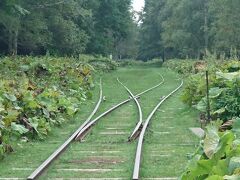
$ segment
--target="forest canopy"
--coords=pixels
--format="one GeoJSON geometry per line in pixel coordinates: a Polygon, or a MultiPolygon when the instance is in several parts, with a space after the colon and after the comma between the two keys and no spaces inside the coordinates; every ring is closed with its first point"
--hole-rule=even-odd
{"type": "Polygon", "coordinates": [[[166,56],[168,58],[174,57],[187,58],[185,57],[194,58],[200,58],[205,54],[207,50],[218,55],[224,55],[228,56],[232,53],[239,55],[240,45],[240,40],[239,36],[240,30],[240,25],[239,21],[240,17],[239,11],[240,7],[240,0],[145,0],[145,6],[142,19],[142,24],[140,27],[140,33],[139,40],[140,44],[139,51],[139,58],[144,59],[154,58],[159,56],[162,57],[166,56]]]}
{"type": "Polygon", "coordinates": [[[105,0],[101,1],[97,0],[41,0],[37,1],[27,0],[1,0],[0,5],[0,49],[2,54],[32,54],[36,55],[48,52],[55,55],[74,55],[82,53],[107,55],[110,54],[120,55],[120,51],[119,47],[124,43],[130,33],[130,27],[133,26],[132,16],[130,11],[131,7],[131,0],[105,0]]]}
{"type": "Polygon", "coordinates": [[[132,0],[41,0],[37,1],[27,0],[1,0],[0,5],[0,54],[5,55],[9,54],[14,55],[18,54],[23,55],[43,55],[47,53],[60,56],[69,56],[81,54],[99,54],[105,56],[112,54],[114,58],[119,59],[126,58],[147,60],[155,58],[202,58],[207,51],[221,55],[229,56],[233,54],[239,55],[240,43],[240,30],[239,15],[240,4],[240,0],[145,0],[145,6],[142,12],[137,12],[141,16],[137,23],[134,17],[136,12],[132,10],[132,0]]]}

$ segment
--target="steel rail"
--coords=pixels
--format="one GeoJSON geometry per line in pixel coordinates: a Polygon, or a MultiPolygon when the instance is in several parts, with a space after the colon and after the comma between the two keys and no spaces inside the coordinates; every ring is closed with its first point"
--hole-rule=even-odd
{"type": "Polygon", "coordinates": [[[160,74],[159,74],[162,80],[160,83],[142,92],[136,95],[136,96],[140,96],[158,87],[163,84],[165,80],[164,79],[162,75],[160,74]]]}
{"type": "MultiPolygon", "coordinates": [[[[129,98],[123,101],[116,105],[115,105],[106,111],[104,112],[93,120],[86,125],[78,134],[75,139],[76,140],[77,140],[81,141],[85,136],[91,127],[96,124],[96,122],[100,120],[103,117],[107,115],[111,112],[115,110],[119,107],[120,107],[125,104],[129,102],[133,99],[132,97],[129,98]]],[[[133,97],[135,98],[139,98],[142,95],[160,86],[160,85],[164,83],[164,79],[162,75],[160,75],[162,79],[162,81],[158,84],[140,93],[133,97]]]]}
{"type": "Polygon", "coordinates": [[[143,117],[142,113],[142,109],[137,98],[134,95],[129,88],[120,81],[118,77],[117,80],[123,87],[124,87],[131,97],[132,98],[134,99],[135,103],[137,106],[139,115],[139,119],[137,124],[134,130],[130,136],[129,136],[128,140],[130,141],[135,138],[138,136],[136,135],[140,133],[137,132],[139,132],[142,126],[143,118],[141,117],[143,117]]]}
{"type": "Polygon", "coordinates": [[[180,85],[174,90],[166,96],[162,98],[160,102],[157,104],[153,110],[149,115],[146,120],[144,124],[141,132],[139,138],[136,152],[135,159],[134,169],[132,179],[135,180],[139,180],[140,167],[141,163],[142,149],[144,137],[145,133],[150,121],[155,113],[162,104],[164,102],[171,96],[181,88],[183,84],[183,80],[180,85]]]}
{"type": "MultiPolygon", "coordinates": [[[[134,129],[132,133],[128,139],[129,142],[137,138],[139,135],[143,126],[142,120],[141,122],[139,121],[134,129]]],[[[165,81],[162,75],[160,75],[164,83],[164,81],[165,81]]]]}
{"type": "Polygon", "coordinates": [[[27,179],[29,180],[33,180],[40,176],[53,161],[69,146],[72,141],[74,141],[74,140],[77,135],[89,122],[98,109],[102,101],[103,92],[102,91],[102,81],[100,78],[100,82],[99,87],[100,85],[99,99],[94,109],[85,122],[69,137],[58,149],[54,152],[38,167],[27,179]]]}

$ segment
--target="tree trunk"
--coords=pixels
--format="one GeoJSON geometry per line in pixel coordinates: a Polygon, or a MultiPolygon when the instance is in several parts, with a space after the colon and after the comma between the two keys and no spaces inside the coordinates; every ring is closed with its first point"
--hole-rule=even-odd
{"type": "Polygon", "coordinates": [[[165,48],[163,48],[163,52],[162,57],[163,62],[165,62],[165,48]]]}
{"type": "Polygon", "coordinates": [[[18,29],[13,29],[15,30],[9,30],[8,44],[9,54],[13,56],[17,55],[18,43],[18,29]]]}
{"type": "Polygon", "coordinates": [[[18,30],[17,28],[14,32],[13,45],[13,55],[17,55],[18,51],[17,52],[18,48],[18,30]]]}
{"type": "Polygon", "coordinates": [[[8,35],[8,48],[9,54],[12,54],[12,48],[13,50],[12,43],[12,38],[13,40],[12,32],[13,31],[9,30],[8,35]]]}
{"type": "Polygon", "coordinates": [[[208,33],[209,29],[208,24],[208,4],[206,3],[209,3],[205,0],[204,3],[204,34],[205,48],[205,56],[207,53],[209,41],[208,33]]]}

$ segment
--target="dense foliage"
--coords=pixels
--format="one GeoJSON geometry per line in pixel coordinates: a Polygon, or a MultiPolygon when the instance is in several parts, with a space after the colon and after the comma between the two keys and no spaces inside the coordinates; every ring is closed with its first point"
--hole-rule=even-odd
{"type": "Polygon", "coordinates": [[[240,95],[240,62],[236,60],[217,60],[212,57],[208,57],[207,61],[185,60],[170,60],[164,63],[163,66],[176,71],[184,76],[187,76],[187,81],[183,93],[182,98],[183,102],[198,109],[202,114],[206,114],[207,105],[206,90],[206,78],[205,71],[208,70],[209,74],[209,93],[211,116],[214,121],[219,118],[224,121],[230,120],[236,117],[240,117],[240,95]]]}
{"type": "MultiPolygon", "coordinates": [[[[240,65],[239,61],[221,62],[217,62],[213,64],[208,62],[208,66],[205,66],[205,70],[209,69],[209,93],[211,116],[215,120],[219,118],[224,121],[227,121],[240,116],[240,98],[239,94],[240,90],[240,65]]],[[[182,96],[182,100],[189,105],[194,107],[203,113],[206,113],[207,105],[206,91],[206,87],[205,72],[200,72],[189,76],[188,80],[186,85],[182,96]]]]}
{"type": "Polygon", "coordinates": [[[45,55],[47,51],[55,55],[77,55],[80,53],[97,54],[108,55],[113,54],[114,57],[125,56],[131,56],[132,54],[123,49],[133,49],[130,41],[132,32],[136,25],[132,20],[132,15],[130,11],[131,7],[131,0],[106,0],[102,1],[98,0],[40,0],[36,1],[28,0],[1,0],[0,5],[0,54],[41,54],[45,55]]]}
{"type": "Polygon", "coordinates": [[[60,58],[44,57],[40,58],[32,57],[18,57],[14,59],[8,57],[0,59],[0,157],[5,152],[13,151],[11,145],[16,139],[23,138],[24,140],[33,138],[44,139],[49,133],[54,125],[61,125],[62,123],[71,119],[79,112],[81,112],[80,106],[82,102],[91,97],[91,89],[93,86],[92,73],[97,70],[106,71],[112,70],[116,68],[116,64],[108,59],[103,59],[90,56],[83,56],[78,59],[68,58],[60,58]],[[101,67],[97,64],[95,62],[101,63],[101,67]]]}
{"type": "Polygon", "coordinates": [[[182,96],[182,100],[190,106],[192,106],[201,112],[200,121],[206,123],[207,117],[207,102],[206,91],[207,93],[205,71],[209,70],[209,90],[210,112],[211,119],[216,121],[206,127],[206,134],[204,138],[201,142],[195,154],[194,154],[181,178],[182,179],[197,179],[201,180],[206,179],[217,179],[221,180],[226,179],[239,179],[240,175],[239,167],[240,159],[239,160],[240,152],[239,136],[240,110],[240,62],[236,60],[216,60],[213,56],[204,61],[182,60],[172,60],[164,64],[164,66],[177,71],[187,77],[186,84],[182,96]]]}
{"type": "Polygon", "coordinates": [[[119,66],[124,67],[139,66],[147,66],[145,65],[150,66],[157,67],[161,67],[163,63],[162,59],[153,59],[146,62],[142,61],[139,61],[131,59],[124,59],[120,61],[119,62],[119,66]]]}
{"type": "MultiPolygon", "coordinates": [[[[194,179],[203,180],[207,179],[208,180],[230,180],[236,179],[236,180],[240,178],[240,141],[239,136],[237,139],[233,132],[234,131],[228,131],[220,132],[219,129],[219,122],[208,125],[205,138],[201,142],[198,149],[194,155],[193,155],[192,159],[189,163],[187,168],[185,172],[180,179],[185,180],[194,179]]],[[[235,130],[239,131],[239,125],[235,130]]],[[[236,120],[240,122],[240,119],[236,120]]]]}
{"type": "Polygon", "coordinates": [[[180,74],[184,75],[188,75],[190,73],[195,73],[193,72],[197,71],[201,70],[202,66],[204,66],[204,63],[200,62],[202,61],[190,60],[186,60],[176,59],[172,59],[174,60],[169,60],[165,62],[164,61],[163,67],[164,67],[177,72],[180,74]]]}
{"type": "Polygon", "coordinates": [[[239,57],[240,44],[240,40],[238,35],[240,31],[240,25],[239,20],[240,16],[238,12],[240,7],[240,0],[161,0],[146,0],[145,3],[146,3],[142,17],[142,24],[140,27],[139,43],[140,45],[138,54],[140,59],[148,60],[155,57],[172,58],[202,58],[206,51],[207,50],[218,53],[218,55],[223,54],[229,56],[232,49],[236,49],[236,52],[239,57]]]}
{"type": "Polygon", "coordinates": [[[99,54],[105,56],[112,56],[117,59],[136,58],[144,60],[149,60],[155,58],[169,59],[174,58],[202,58],[206,53],[206,51],[216,52],[219,56],[223,54],[229,57],[233,49],[238,57],[240,40],[238,36],[240,32],[239,13],[240,4],[239,0],[230,0],[232,1],[221,0],[145,0],[145,6],[143,12],[137,12],[140,18],[135,22],[136,12],[132,11],[131,6],[132,0],[52,0],[54,1],[46,0],[35,1],[27,0],[2,0],[0,3],[0,54],[44,55],[48,52],[54,55],[77,55],[81,53],[85,53],[94,55],[99,54]]]}

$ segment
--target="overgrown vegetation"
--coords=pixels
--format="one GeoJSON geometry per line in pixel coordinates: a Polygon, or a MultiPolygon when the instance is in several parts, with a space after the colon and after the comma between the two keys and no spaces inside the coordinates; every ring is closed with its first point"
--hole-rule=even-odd
{"type": "Polygon", "coordinates": [[[173,70],[179,73],[180,74],[184,75],[188,76],[187,75],[192,73],[196,73],[205,69],[205,67],[206,63],[202,61],[198,61],[191,59],[184,60],[180,59],[172,59],[174,60],[169,60],[164,63],[163,66],[164,67],[169,68],[167,69],[173,70]]]}
{"type": "MultiPolygon", "coordinates": [[[[240,147],[239,136],[237,139],[233,132],[235,131],[239,131],[239,125],[232,131],[228,131],[220,132],[219,129],[221,122],[216,122],[207,126],[206,134],[205,139],[201,142],[199,147],[195,154],[193,155],[192,159],[189,163],[185,173],[181,177],[182,180],[197,179],[202,180],[226,180],[239,179],[240,175],[240,147]]],[[[240,121],[238,118],[237,121],[240,121]]]]}
{"type": "Polygon", "coordinates": [[[206,85],[205,74],[204,70],[209,70],[209,81],[210,85],[209,93],[211,116],[214,121],[219,118],[225,122],[226,121],[231,120],[236,117],[239,117],[240,113],[239,108],[240,101],[239,97],[240,87],[240,73],[239,71],[240,65],[239,61],[219,61],[214,63],[210,62],[206,62],[205,68],[203,68],[200,72],[190,76],[187,81],[187,83],[183,93],[182,98],[183,102],[187,103],[187,104],[196,108],[203,113],[206,113],[207,106],[206,89],[206,85]]]}
{"type": "Polygon", "coordinates": [[[207,113],[206,80],[205,71],[209,71],[209,92],[210,114],[212,120],[217,122],[207,126],[205,139],[200,144],[199,148],[187,167],[186,172],[182,175],[182,179],[225,179],[238,178],[240,177],[239,170],[239,158],[240,152],[239,137],[236,137],[236,132],[239,131],[239,126],[235,125],[239,123],[240,119],[240,62],[236,60],[216,60],[213,56],[209,56],[206,61],[194,61],[190,60],[182,61],[177,61],[173,60],[166,63],[165,66],[174,70],[186,76],[188,76],[186,85],[181,98],[183,102],[199,110],[201,114],[200,121],[206,123],[207,119],[207,113]],[[233,125],[235,128],[231,131],[233,125]]]}
{"type": "Polygon", "coordinates": [[[145,62],[143,61],[139,61],[131,59],[126,59],[118,61],[120,66],[124,67],[137,66],[147,66],[145,65],[150,66],[157,67],[161,67],[163,63],[162,59],[153,59],[145,62]]]}
{"type": "Polygon", "coordinates": [[[18,57],[13,59],[8,57],[0,59],[0,144],[0,156],[2,156],[4,152],[10,152],[13,150],[11,146],[12,141],[21,139],[25,141],[32,138],[44,139],[49,133],[52,126],[60,125],[64,122],[74,117],[76,113],[81,112],[80,106],[82,102],[92,97],[90,89],[94,86],[92,78],[93,77],[92,73],[96,70],[109,71],[116,68],[116,64],[110,60],[106,59],[97,58],[90,56],[83,56],[86,57],[82,59],[64,58],[42,57],[41,58],[31,57],[18,57]],[[101,63],[101,66],[94,63],[95,61],[101,63]]]}
{"type": "Polygon", "coordinates": [[[105,1],[95,0],[71,0],[67,1],[55,0],[41,0],[37,1],[27,0],[1,0],[0,5],[0,54],[21,55],[44,55],[48,52],[52,55],[57,55],[61,56],[65,55],[72,56],[72,55],[76,56],[81,53],[96,54],[107,56],[111,54],[115,57],[119,56],[128,58],[134,56],[134,47],[133,43],[136,30],[136,24],[132,21],[131,4],[131,0],[126,0],[122,1],[116,0],[109,0],[105,1]]]}

